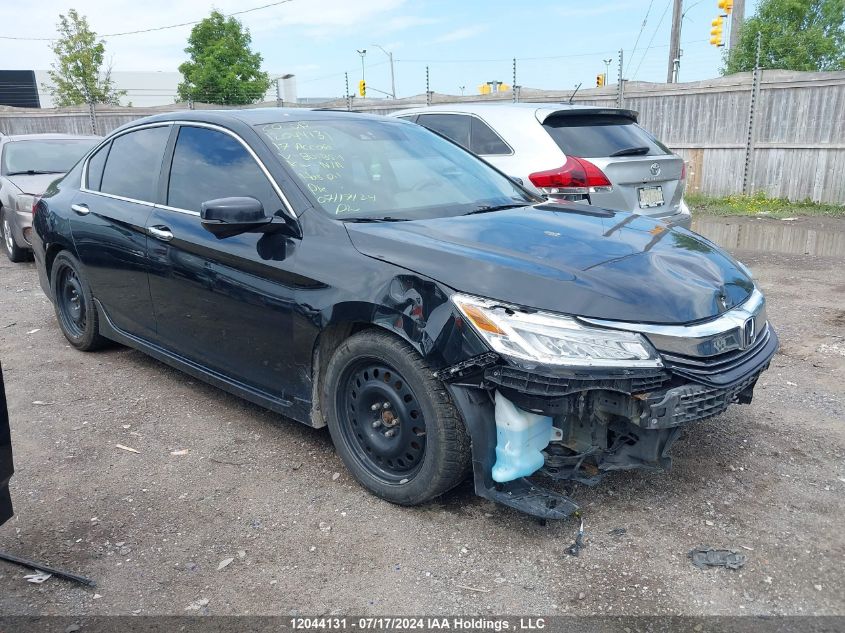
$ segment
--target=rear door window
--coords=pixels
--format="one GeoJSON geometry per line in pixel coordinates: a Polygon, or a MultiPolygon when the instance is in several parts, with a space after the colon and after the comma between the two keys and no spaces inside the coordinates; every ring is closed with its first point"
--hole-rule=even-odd
{"type": "Polygon", "coordinates": [[[165,149],[171,129],[169,125],[141,129],[121,135],[114,139],[103,172],[100,191],[143,202],[156,202],[156,187],[165,149]]]}
{"type": "Polygon", "coordinates": [[[472,117],[471,126],[471,151],[480,155],[505,155],[513,153],[510,148],[497,133],[484,122],[476,117],[472,117]]]}
{"type": "Polygon", "coordinates": [[[669,149],[629,118],[611,115],[565,115],[563,116],[552,116],[546,119],[543,126],[564,153],[568,155],[588,158],[595,157],[665,155],[671,153],[669,149]]]}
{"type": "Polygon", "coordinates": [[[471,117],[467,115],[449,114],[423,114],[418,117],[417,123],[429,129],[439,133],[457,143],[463,147],[469,149],[470,145],[471,117]]]}
{"type": "Polygon", "coordinates": [[[281,208],[281,203],[265,174],[245,148],[233,137],[223,132],[205,128],[182,126],[174,150],[168,187],[167,204],[171,207],[199,212],[204,201],[228,197],[252,197],[261,201],[266,212],[272,215],[281,208]]]}
{"type": "Polygon", "coordinates": [[[86,187],[94,192],[100,190],[103,173],[108,152],[111,144],[107,143],[94,154],[88,161],[87,174],[87,180],[86,187]]]}

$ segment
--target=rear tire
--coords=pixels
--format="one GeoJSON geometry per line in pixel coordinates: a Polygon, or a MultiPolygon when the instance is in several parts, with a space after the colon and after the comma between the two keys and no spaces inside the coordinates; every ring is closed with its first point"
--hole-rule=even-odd
{"type": "Polygon", "coordinates": [[[434,377],[433,370],[409,344],[388,333],[368,330],[354,335],[342,343],[329,362],[323,387],[322,400],[330,433],[338,453],[355,479],[374,494],[388,501],[403,505],[417,505],[440,495],[460,484],[470,469],[471,462],[470,441],[459,413],[442,382],[434,377]]]}
{"type": "Polygon", "coordinates": [[[68,251],[61,251],[54,259],[50,275],[56,315],[61,330],[72,346],[81,351],[93,351],[101,348],[109,342],[99,334],[98,314],[90,288],[81,271],[81,264],[68,251]]]}
{"type": "Polygon", "coordinates": [[[17,263],[23,262],[30,259],[30,253],[28,249],[22,248],[16,244],[13,231],[11,226],[12,220],[8,211],[4,209],[0,209],[0,238],[2,238],[3,249],[10,261],[17,263]]]}

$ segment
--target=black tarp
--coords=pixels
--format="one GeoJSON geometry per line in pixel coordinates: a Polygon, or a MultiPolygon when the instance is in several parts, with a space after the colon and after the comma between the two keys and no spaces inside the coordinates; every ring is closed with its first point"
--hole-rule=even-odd
{"type": "Polygon", "coordinates": [[[28,70],[0,70],[0,105],[30,108],[41,108],[36,79],[34,71],[28,70]]]}
{"type": "Polygon", "coordinates": [[[8,414],[2,370],[0,365],[0,526],[12,517],[13,512],[9,488],[9,482],[14,470],[13,465],[11,439],[8,414]]]}

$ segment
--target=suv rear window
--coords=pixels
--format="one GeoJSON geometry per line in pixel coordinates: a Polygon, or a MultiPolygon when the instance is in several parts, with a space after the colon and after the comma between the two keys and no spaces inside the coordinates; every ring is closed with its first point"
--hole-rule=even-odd
{"type": "Polygon", "coordinates": [[[666,155],[672,152],[645,130],[628,118],[611,115],[567,115],[563,116],[550,116],[542,125],[565,154],[584,158],[607,157],[618,155],[666,155]],[[648,152],[623,153],[633,148],[648,148],[648,152]]]}

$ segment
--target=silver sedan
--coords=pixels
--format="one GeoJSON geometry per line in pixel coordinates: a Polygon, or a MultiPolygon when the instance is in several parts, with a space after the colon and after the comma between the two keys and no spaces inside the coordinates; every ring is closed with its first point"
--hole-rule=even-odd
{"type": "Polygon", "coordinates": [[[31,251],[28,235],[31,228],[32,208],[37,196],[43,193],[52,182],[64,174],[98,141],[100,137],[57,134],[34,134],[10,136],[0,135],[0,233],[3,249],[11,261],[18,262],[28,259],[31,251]]]}

